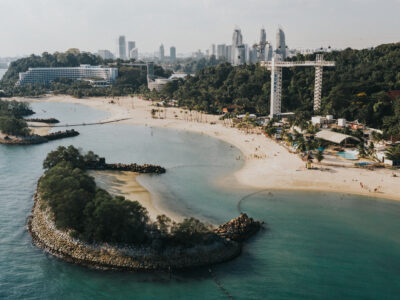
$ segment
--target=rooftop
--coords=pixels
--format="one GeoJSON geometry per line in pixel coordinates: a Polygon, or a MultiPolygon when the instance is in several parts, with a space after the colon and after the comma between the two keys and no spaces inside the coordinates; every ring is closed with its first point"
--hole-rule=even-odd
{"type": "Polygon", "coordinates": [[[318,138],[328,141],[333,143],[340,144],[347,139],[352,139],[359,142],[360,141],[358,138],[348,135],[328,130],[322,130],[317,133],[316,133],[315,137],[318,138]]]}

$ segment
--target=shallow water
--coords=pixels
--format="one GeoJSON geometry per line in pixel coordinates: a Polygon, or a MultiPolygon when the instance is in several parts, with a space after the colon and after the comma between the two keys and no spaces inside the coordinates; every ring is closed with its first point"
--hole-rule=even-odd
{"type": "MultiPolygon", "coordinates": [[[[31,244],[31,239],[25,228],[26,218],[29,214],[36,182],[42,173],[41,164],[47,153],[60,145],[74,145],[86,150],[91,150],[106,158],[108,162],[132,162],[161,164],[167,168],[167,173],[159,176],[140,176],[140,181],[160,200],[156,204],[187,216],[193,215],[211,223],[220,223],[238,215],[237,203],[241,198],[240,209],[268,223],[268,228],[247,243],[241,256],[233,261],[213,267],[213,272],[224,287],[237,299],[398,299],[400,294],[400,205],[396,202],[355,196],[327,193],[274,192],[239,189],[235,186],[225,190],[215,185],[215,181],[239,168],[242,162],[235,159],[239,154],[238,150],[218,140],[197,134],[149,127],[110,124],[76,128],[82,134],[76,137],[33,146],[12,146],[0,145],[0,298],[11,299],[128,299],[226,299],[226,295],[215,283],[207,268],[171,274],[159,273],[128,273],[96,271],[65,263],[46,254],[31,244]]],[[[63,123],[87,122],[105,119],[106,113],[75,104],[36,103],[32,105],[38,117],[56,117],[63,123]]]]}

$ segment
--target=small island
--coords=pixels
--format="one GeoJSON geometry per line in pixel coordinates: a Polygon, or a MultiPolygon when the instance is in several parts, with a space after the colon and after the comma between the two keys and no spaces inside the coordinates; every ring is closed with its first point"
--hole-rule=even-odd
{"type": "Polygon", "coordinates": [[[49,153],[43,164],[45,174],[40,178],[34,198],[32,213],[28,220],[28,229],[36,245],[53,255],[69,262],[100,269],[133,270],[171,270],[211,265],[233,259],[241,253],[242,243],[259,230],[263,222],[256,221],[244,214],[216,228],[195,218],[187,218],[180,222],[175,222],[165,215],[158,215],[155,222],[150,220],[146,208],[136,201],[131,201],[119,196],[113,196],[103,189],[97,187],[94,179],[87,174],[87,170],[117,170],[132,171],[136,173],[149,173],[160,174],[165,173],[165,169],[159,166],[130,164],[107,164],[104,159],[90,151],[85,155],[72,146],[66,147],[59,146],[57,150],[49,153]]]}
{"type": "Polygon", "coordinates": [[[42,135],[33,133],[29,127],[27,122],[38,122],[50,124],[58,123],[59,121],[53,118],[45,119],[24,119],[23,117],[34,114],[28,103],[15,101],[6,101],[0,99],[0,144],[24,145],[45,143],[53,140],[76,136],[80,133],[74,130],[59,131],[42,135]]]}

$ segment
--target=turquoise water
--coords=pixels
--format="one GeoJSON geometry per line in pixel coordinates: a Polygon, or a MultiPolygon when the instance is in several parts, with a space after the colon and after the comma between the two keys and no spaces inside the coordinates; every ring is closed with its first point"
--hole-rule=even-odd
{"type": "Polygon", "coordinates": [[[340,152],[336,153],[336,155],[341,156],[343,158],[350,160],[357,160],[358,158],[357,156],[350,152],[340,152]]]}
{"type": "MultiPolygon", "coordinates": [[[[206,136],[164,129],[109,124],[78,128],[81,136],[40,145],[17,147],[0,145],[0,299],[228,299],[209,274],[207,268],[169,274],[163,273],[128,273],[95,271],[66,263],[47,255],[33,245],[25,227],[26,219],[30,211],[36,182],[42,173],[41,164],[47,153],[60,145],[73,144],[86,150],[91,149],[111,162],[140,162],[159,163],[167,168],[167,173],[160,176],[142,176],[140,181],[151,188],[152,192],[166,200],[167,208],[186,215],[192,215],[213,223],[220,223],[238,215],[237,204],[241,198],[240,209],[268,223],[268,228],[247,243],[241,256],[233,261],[213,267],[213,271],[223,286],[237,299],[400,299],[400,205],[396,202],[340,194],[262,191],[240,189],[229,182],[229,188],[223,189],[213,184],[215,180],[239,168],[243,162],[234,160],[239,154],[238,150],[224,143],[206,136]]],[[[105,118],[107,114],[80,105],[43,103],[33,105],[39,116],[57,117],[63,124],[84,120],[88,122],[105,118]]]]}
{"type": "Polygon", "coordinates": [[[370,162],[360,162],[358,163],[357,164],[357,165],[362,166],[372,165],[371,164],[370,162]]]}

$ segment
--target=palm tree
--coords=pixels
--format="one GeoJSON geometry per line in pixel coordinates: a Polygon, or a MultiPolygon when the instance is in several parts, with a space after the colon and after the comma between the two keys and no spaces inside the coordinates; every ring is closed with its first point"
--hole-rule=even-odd
{"type": "Polygon", "coordinates": [[[318,150],[315,155],[315,157],[319,163],[324,159],[323,151],[322,150],[318,150]]]}
{"type": "Polygon", "coordinates": [[[359,156],[361,157],[365,157],[366,155],[366,151],[364,143],[364,141],[362,141],[358,144],[359,156]]]}
{"type": "Polygon", "coordinates": [[[385,158],[394,162],[400,161],[400,145],[396,145],[396,146],[391,147],[386,150],[385,153],[385,158]]]}
{"type": "Polygon", "coordinates": [[[300,152],[305,152],[307,150],[307,146],[306,142],[303,137],[304,136],[302,136],[297,139],[296,140],[297,146],[297,150],[302,151],[300,152]]]}
{"type": "Polygon", "coordinates": [[[375,152],[375,147],[373,142],[370,142],[369,146],[368,147],[368,155],[372,158],[374,158],[375,154],[376,150],[375,152]]]}

